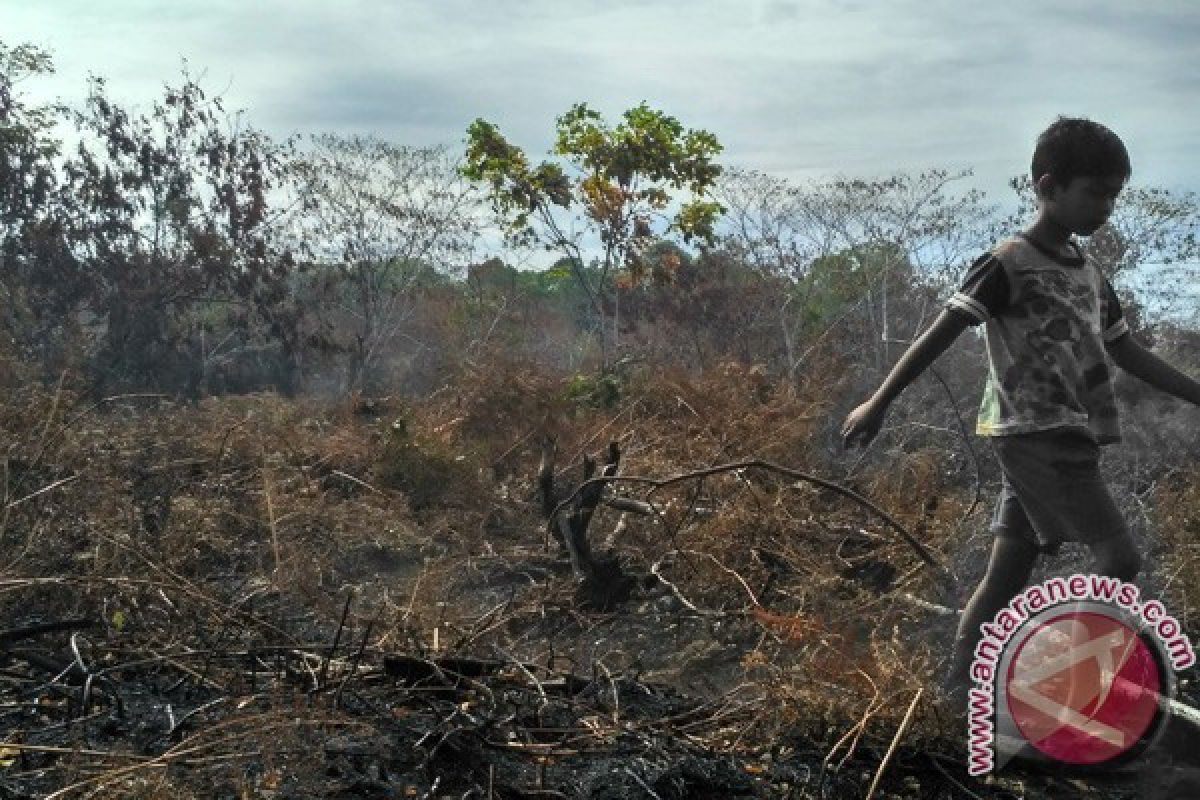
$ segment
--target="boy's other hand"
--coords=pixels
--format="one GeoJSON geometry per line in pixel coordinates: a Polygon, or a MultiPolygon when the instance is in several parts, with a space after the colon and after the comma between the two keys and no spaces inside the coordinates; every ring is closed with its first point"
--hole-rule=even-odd
{"type": "Polygon", "coordinates": [[[856,407],[846,418],[841,429],[844,447],[848,448],[857,443],[865,447],[871,442],[880,430],[885,414],[885,409],[877,408],[870,400],[856,407]]]}

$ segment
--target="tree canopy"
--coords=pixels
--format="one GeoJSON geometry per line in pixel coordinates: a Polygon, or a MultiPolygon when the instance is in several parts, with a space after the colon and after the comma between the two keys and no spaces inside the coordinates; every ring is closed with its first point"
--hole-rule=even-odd
{"type": "Polygon", "coordinates": [[[616,126],[606,123],[601,114],[581,102],[557,119],[554,159],[533,165],[522,149],[510,143],[493,123],[478,118],[468,129],[464,174],[489,186],[490,198],[511,242],[536,243],[563,254],[595,313],[603,315],[610,281],[616,271],[625,271],[635,283],[652,272],[648,249],[662,239],[676,238],[685,243],[713,243],[721,206],[707,196],[721,169],[713,160],[722,150],[716,136],[704,130],[686,129],[679,120],[644,103],[626,111],[616,126]],[[598,242],[597,272],[593,277],[585,268],[584,251],[590,241],[598,242]]]}

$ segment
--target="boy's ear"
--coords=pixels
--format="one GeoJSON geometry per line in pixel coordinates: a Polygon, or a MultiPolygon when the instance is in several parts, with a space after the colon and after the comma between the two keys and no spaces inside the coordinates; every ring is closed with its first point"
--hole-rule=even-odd
{"type": "Polygon", "coordinates": [[[1054,190],[1058,184],[1056,179],[1051,173],[1047,172],[1040,177],[1034,184],[1035,193],[1039,199],[1043,199],[1052,196],[1054,190]]]}

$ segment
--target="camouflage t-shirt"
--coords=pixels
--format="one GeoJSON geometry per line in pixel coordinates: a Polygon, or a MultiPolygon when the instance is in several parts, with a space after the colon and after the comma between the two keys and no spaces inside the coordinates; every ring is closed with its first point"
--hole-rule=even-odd
{"type": "Polygon", "coordinates": [[[987,436],[1013,435],[1066,427],[1086,429],[1101,444],[1119,441],[1120,435],[1116,403],[1105,346],[1129,332],[1115,291],[1094,262],[1075,248],[1076,258],[1056,257],[1022,236],[1006,240],[975,262],[962,288],[949,299],[947,307],[985,325],[985,337],[989,360],[989,372],[975,432],[987,436]]]}

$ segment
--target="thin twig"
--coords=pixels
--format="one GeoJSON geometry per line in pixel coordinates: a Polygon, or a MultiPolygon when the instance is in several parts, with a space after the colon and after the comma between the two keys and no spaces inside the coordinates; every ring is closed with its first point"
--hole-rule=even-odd
{"type": "Polygon", "coordinates": [[[923,693],[923,688],[918,688],[915,695],[878,768],[864,800],[871,800],[886,768],[909,724],[919,701],[923,693]]]}
{"type": "Polygon", "coordinates": [[[971,441],[969,433],[953,393],[948,385],[935,368],[931,366],[929,370],[931,375],[939,382],[945,391],[953,409],[961,436],[965,446],[971,456],[975,474],[973,499],[967,510],[962,515],[957,526],[956,531],[961,529],[974,512],[980,502],[982,485],[982,471],[978,455],[971,441]]]}
{"type": "Polygon", "coordinates": [[[29,500],[73,481],[77,480],[80,476],[77,474],[56,481],[16,500],[8,503],[5,508],[13,508],[29,500]]]}
{"type": "Polygon", "coordinates": [[[330,474],[340,477],[365,488],[376,494],[382,494],[381,491],[368,483],[354,476],[340,470],[334,469],[330,474]]]}
{"type": "Polygon", "coordinates": [[[762,607],[757,597],[741,575],[734,570],[726,566],[712,554],[706,552],[687,549],[683,549],[676,552],[704,557],[712,561],[719,569],[732,576],[742,587],[748,595],[753,606],[758,607],[762,607]]]}
{"type": "Polygon", "coordinates": [[[727,616],[725,612],[698,608],[685,596],[675,583],[664,577],[661,570],[670,555],[679,551],[671,551],[667,554],[650,566],[650,573],[669,590],[679,603],[695,614],[711,617],[722,617],[727,616]]]}
{"type": "Polygon", "coordinates": [[[122,759],[138,761],[151,760],[150,756],[141,756],[136,754],[75,748],[25,744],[6,742],[0,742],[0,749],[23,752],[86,756],[100,758],[122,759]]]}
{"type": "Polygon", "coordinates": [[[280,570],[281,558],[276,519],[273,502],[266,452],[264,446],[263,455],[262,477],[265,503],[274,559],[274,573],[277,578],[280,570]]]}
{"type": "Polygon", "coordinates": [[[378,617],[378,614],[375,619],[370,620],[367,625],[359,647],[352,659],[348,669],[337,689],[335,693],[333,704],[334,708],[340,707],[341,699],[352,678],[356,676],[359,664],[364,653],[373,627],[378,617]]]}
{"type": "Polygon", "coordinates": [[[494,651],[507,661],[517,667],[536,688],[540,699],[540,705],[544,706],[548,701],[547,695],[541,682],[526,665],[499,645],[494,645],[494,651]]]}
{"type": "Polygon", "coordinates": [[[874,693],[862,717],[857,724],[847,731],[833,746],[822,762],[822,772],[826,768],[837,752],[846,741],[851,739],[848,750],[839,763],[836,769],[841,769],[854,752],[860,737],[868,721],[878,708],[882,706],[884,701],[880,700],[880,692],[871,677],[860,669],[858,673],[863,675],[872,686],[874,693]]]}
{"type": "Polygon", "coordinates": [[[661,797],[631,768],[627,767],[625,771],[628,775],[634,779],[644,791],[646,791],[652,800],[661,800],[661,797]]]}
{"type": "Polygon", "coordinates": [[[952,776],[939,762],[939,757],[935,754],[931,754],[929,760],[933,765],[942,775],[948,781],[955,787],[962,791],[964,794],[973,800],[984,800],[984,798],[966,787],[952,776]]]}
{"type": "MultiPolygon", "coordinates": [[[[181,756],[215,747],[223,743],[244,737],[261,735],[266,731],[283,727],[297,725],[353,726],[364,724],[356,721],[314,720],[287,720],[273,725],[257,726],[251,731],[235,733],[207,742],[192,744],[199,737],[220,728],[221,723],[206,731],[199,733],[159,755],[133,765],[110,771],[83,780],[62,788],[47,796],[45,800],[57,800],[79,789],[94,785],[99,787],[125,776],[145,769],[156,768],[165,768],[174,762],[186,762],[181,756]]],[[[250,720],[230,720],[228,724],[250,720]]]]}
{"type": "Polygon", "coordinates": [[[322,662],[318,684],[318,688],[324,688],[329,664],[337,650],[354,595],[353,591],[349,591],[347,595],[338,627],[336,631],[332,646],[322,662]]]}
{"type": "Polygon", "coordinates": [[[190,719],[208,709],[227,701],[227,697],[220,697],[207,703],[201,705],[184,714],[176,719],[173,725],[171,725],[166,735],[168,739],[174,738],[177,733],[179,733],[185,723],[190,719]]]}

